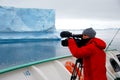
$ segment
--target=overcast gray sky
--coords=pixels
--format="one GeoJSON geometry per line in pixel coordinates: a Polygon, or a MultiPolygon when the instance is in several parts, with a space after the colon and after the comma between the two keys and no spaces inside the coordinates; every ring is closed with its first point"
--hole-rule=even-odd
{"type": "MultiPolygon", "coordinates": [[[[79,23],[79,20],[78,19],[83,20],[89,22],[90,25],[93,25],[93,23],[90,24],[91,20],[93,21],[93,22],[97,20],[101,22],[102,20],[102,22],[107,21],[108,24],[109,20],[111,24],[111,20],[113,22],[117,21],[118,23],[116,24],[120,23],[119,20],[120,22],[120,0],[0,0],[0,5],[9,6],[19,7],[23,7],[30,8],[28,7],[35,8],[55,9],[56,11],[56,19],[57,23],[55,23],[59,26],[61,21],[62,21],[63,18],[65,20],[63,21],[70,19],[68,20],[72,20],[77,19],[78,21],[79,23]]],[[[69,23],[68,21],[69,24],[70,26],[71,24],[69,23]]]]}

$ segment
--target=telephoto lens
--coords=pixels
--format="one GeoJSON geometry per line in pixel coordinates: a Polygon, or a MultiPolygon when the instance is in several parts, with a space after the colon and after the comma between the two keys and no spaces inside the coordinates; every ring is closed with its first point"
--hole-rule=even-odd
{"type": "Polygon", "coordinates": [[[61,37],[63,38],[67,38],[72,37],[72,33],[68,31],[62,31],[60,34],[61,37]]]}

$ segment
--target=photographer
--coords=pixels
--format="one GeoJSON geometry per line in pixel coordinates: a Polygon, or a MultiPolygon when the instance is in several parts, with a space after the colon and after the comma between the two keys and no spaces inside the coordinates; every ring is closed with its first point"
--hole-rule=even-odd
{"type": "Polygon", "coordinates": [[[82,33],[82,41],[85,41],[85,44],[83,46],[79,47],[78,47],[76,42],[74,38],[68,38],[68,47],[74,57],[78,58],[82,58],[83,60],[83,66],[84,80],[107,80],[106,71],[106,55],[104,51],[105,47],[106,47],[106,43],[102,40],[98,38],[95,37],[96,33],[96,31],[92,28],[89,28],[85,29],[82,33]]]}

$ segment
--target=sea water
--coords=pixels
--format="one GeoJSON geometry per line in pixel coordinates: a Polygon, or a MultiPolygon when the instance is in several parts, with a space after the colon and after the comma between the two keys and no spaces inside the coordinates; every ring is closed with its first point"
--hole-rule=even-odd
{"type": "MultiPolygon", "coordinates": [[[[0,70],[11,67],[24,64],[36,61],[40,61],[45,59],[49,59],[55,57],[63,56],[65,55],[69,55],[71,54],[67,47],[63,47],[61,44],[61,40],[57,39],[46,39],[48,40],[42,39],[37,39],[29,40],[29,39],[26,41],[22,40],[7,42],[0,43],[0,70]]],[[[107,46],[111,43],[110,47],[109,45],[109,50],[112,49],[118,49],[116,50],[120,51],[120,32],[115,36],[116,31],[117,33],[117,29],[113,30],[114,29],[107,29],[105,30],[96,30],[97,34],[96,37],[98,37],[102,39],[106,42],[107,46]],[[114,36],[114,40],[113,38],[114,36]]],[[[82,30],[73,31],[71,30],[72,33],[77,34],[82,32],[82,30]]],[[[63,30],[59,30],[61,31],[58,31],[58,36],[59,34],[59,33],[63,30]]]]}

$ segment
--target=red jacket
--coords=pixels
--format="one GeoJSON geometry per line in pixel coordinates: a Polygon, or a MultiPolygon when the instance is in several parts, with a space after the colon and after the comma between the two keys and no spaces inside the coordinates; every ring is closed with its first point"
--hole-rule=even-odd
{"type": "Polygon", "coordinates": [[[83,64],[84,68],[83,66],[84,76],[84,80],[107,80],[106,73],[106,55],[104,51],[105,47],[106,47],[106,43],[102,40],[98,38],[92,38],[86,45],[81,47],[77,47],[76,42],[75,43],[74,39],[69,39],[68,42],[68,46],[73,56],[77,58],[83,58],[83,64]]]}

